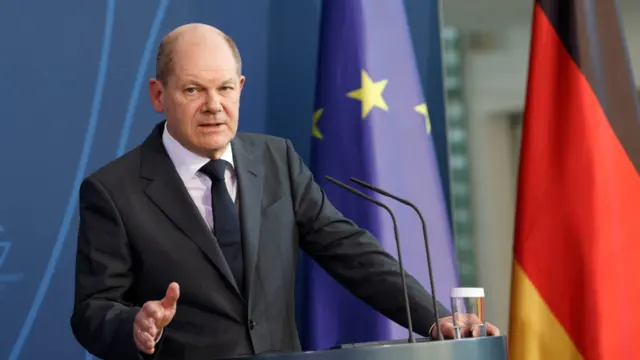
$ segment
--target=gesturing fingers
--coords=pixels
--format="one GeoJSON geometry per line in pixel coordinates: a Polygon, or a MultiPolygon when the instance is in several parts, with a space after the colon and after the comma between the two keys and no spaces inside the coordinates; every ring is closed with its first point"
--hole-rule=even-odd
{"type": "Polygon", "coordinates": [[[180,295],[180,291],[178,283],[172,282],[168,287],[164,298],[160,302],[162,306],[165,310],[175,310],[177,306],[177,302],[180,295]]]}
{"type": "Polygon", "coordinates": [[[159,301],[149,301],[143,305],[142,311],[147,318],[151,319],[156,326],[159,326],[164,316],[164,310],[162,306],[159,301]]]}
{"type": "Polygon", "coordinates": [[[141,331],[144,332],[148,333],[154,340],[157,335],[158,331],[157,321],[153,318],[151,317],[141,316],[141,318],[139,322],[138,321],[138,326],[141,331]]]}
{"type": "Polygon", "coordinates": [[[134,338],[136,345],[140,351],[150,354],[154,353],[155,342],[155,338],[158,332],[158,322],[162,320],[163,314],[163,310],[158,301],[154,302],[148,302],[144,304],[142,309],[138,313],[134,322],[134,338]]]}
{"type": "Polygon", "coordinates": [[[148,354],[153,354],[156,342],[161,333],[160,331],[171,322],[176,312],[178,298],[180,293],[178,284],[174,282],[169,285],[164,298],[157,301],[149,301],[145,303],[135,317],[133,329],[134,333],[134,340],[139,350],[148,354]]]}
{"type": "Polygon", "coordinates": [[[148,354],[153,354],[155,345],[153,339],[149,333],[143,331],[139,328],[134,328],[134,338],[137,348],[141,351],[148,354]]]}
{"type": "Polygon", "coordinates": [[[155,344],[152,336],[149,331],[151,328],[148,323],[150,319],[146,318],[143,314],[143,312],[139,312],[133,327],[134,336],[134,340],[138,349],[143,352],[151,355],[154,351],[155,344]]]}

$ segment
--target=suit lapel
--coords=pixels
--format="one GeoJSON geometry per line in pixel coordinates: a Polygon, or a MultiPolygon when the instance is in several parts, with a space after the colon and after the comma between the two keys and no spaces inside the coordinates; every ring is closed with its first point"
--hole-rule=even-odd
{"type": "Polygon", "coordinates": [[[174,224],[184,232],[186,236],[198,246],[213,264],[236,290],[240,294],[234,279],[215,238],[193,202],[164,147],[161,140],[164,123],[160,123],[141,147],[142,156],[141,169],[141,176],[151,181],[145,190],[146,195],[159,207],[174,224]]]}
{"type": "Polygon", "coordinates": [[[238,184],[238,192],[240,215],[245,267],[246,287],[247,292],[246,295],[247,299],[251,299],[250,294],[253,283],[260,235],[259,233],[261,217],[261,203],[263,187],[263,168],[257,157],[255,157],[250,145],[236,136],[232,143],[236,173],[238,184]]]}

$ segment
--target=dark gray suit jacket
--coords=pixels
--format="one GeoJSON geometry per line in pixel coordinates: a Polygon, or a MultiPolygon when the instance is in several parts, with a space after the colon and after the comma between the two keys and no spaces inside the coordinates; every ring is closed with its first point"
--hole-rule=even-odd
{"type": "MultiPolygon", "coordinates": [[[[146,301],[162,299],[171,281],[180,283],[181,294],[175,318],[165,330],[153,356],[157,359],[205,359],[244,354],[298,351],[300,347],[294,316],[294,280],[298,249],[302,249],[354,294],[397,323],[407,325],[397,261],[382,249],[376,239],[340,214],[332,205],[288,140],[264,135],[239,133],[232,142],[237,177],[247,288],[245,295],[237,289],[230,271],[212,233],[197,210],[164,148],[161,139],[164,123],[160,123],[141,145],[86,178],[80,188],[80,219],[77,249],[74,308],[71,323],[74,335],[81,345],[94,355],[106,360],[142,359],[133,341],[133,324],[136,313],[146,301]]],[[[426,336],[435,319],[429,295],[413,277],[407,277],[415,331],[426,336]]]]}

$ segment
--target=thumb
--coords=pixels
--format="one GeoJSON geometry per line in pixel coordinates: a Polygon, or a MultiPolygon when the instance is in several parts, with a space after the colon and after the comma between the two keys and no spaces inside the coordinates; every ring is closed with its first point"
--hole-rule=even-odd
{"type": "Polygon", "coordinates": [[[164,298],[160,302],[164,309],[176,309],[177,303],[180,293],[179,285],[175,282],[172,282],[168,287],[164,298]]]}

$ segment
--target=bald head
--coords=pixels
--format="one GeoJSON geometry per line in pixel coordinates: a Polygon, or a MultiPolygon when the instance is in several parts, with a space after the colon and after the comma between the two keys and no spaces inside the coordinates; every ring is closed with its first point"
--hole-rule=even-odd
{"type": "Polygon", "coordinates": [[[233,40],[223,32],[212,26],[204,24],[194,23],[181,26],[173,30],[164,37],[159,46],[156,61],[156,78],[164,84],[167,84],[169,78],[173,72],[175,63],[185,51],[187,49],[201,48],[214,49],[221,51],[230,51],[235,61],[238,75],[242,75],[242,63],[239,51],[233,40]]]}

